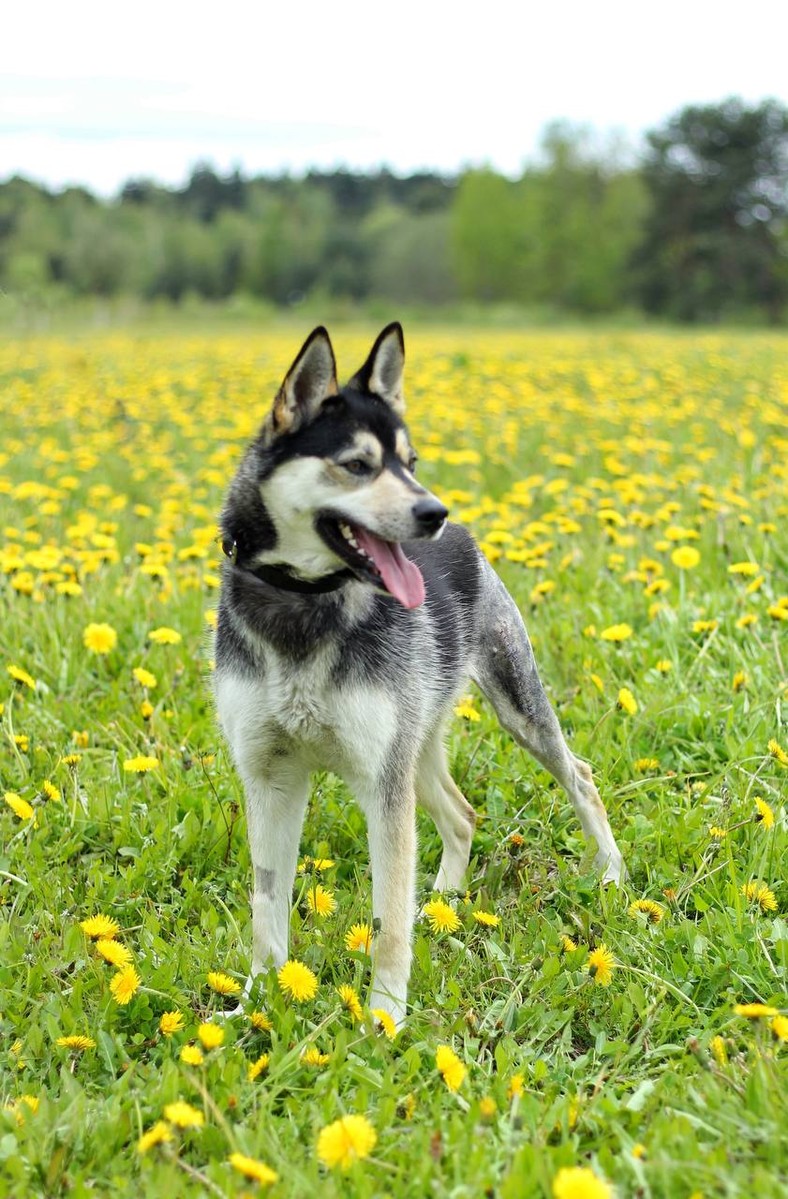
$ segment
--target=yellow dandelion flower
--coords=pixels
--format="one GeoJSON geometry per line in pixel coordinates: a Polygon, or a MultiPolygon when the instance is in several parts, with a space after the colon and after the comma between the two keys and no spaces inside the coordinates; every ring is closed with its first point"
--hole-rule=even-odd
{"type": "Polygon", "coordinates": [[[756,563],[749,561],[744,561],[731,564],[728,567],[728,573],[732,575],[738,575],[746,577],[753,577],[758,575],[760,568],[756,563]]]}
{"type": "Polygon", "coordinates": [[[4,801],[20,820],[31,820],[35,818],[35,810],[30,803],[20,797],[17,793],[8,791],[4,793],[4,801]]]}
{"type": "Polygon", "coordinates": [[[654,758],[639,758],[633,764],[633,769],[639,773],[645,773],[654,770],[658,770],[660,765],[658,760],[654,758]]]}
{"type": "Polygon", "coordinates": [[[774,813],[772,809],[766,801],[757,796],[754,800],[758,814],[755,818],[767,830],[772,828],[775,822],[774,813]]]}
{"type": "Polygon", "coordinates": [[[671,554],[671,560],[674,565],[683,570],[690,570],[695,568],[700,561],[700,554],[698,550],[691,546],[682,546],[675,549],[671,554]]]}
{"type": "Polygon", "coordinates": [[[95,948],[98,954],[106,961],[117,968],[123,967],[130,964],[132,960],[132,955],[129,949],[116,940],[106,937],[100,937],[95,942],[95,948]]]}
{"type": "Polygon", "coordinates": [[[564,952],[571,952],[576,951],[577,947],[576,942],[572,938],[565,934],[561,934],[560,940],[561,942],[561,947],[564,952]]]}
{"type": "Polygon", "coordinates": [[[715,631],[719,625],[719,621],[715,619],[703,620],[705,619],[700,619],[693,622],[692,629],[693,633],[703,633],[715,631]]]}
{"type": "Polygon", "coordinates": [[[149,720],[153,713],[154,708],[151,702],[146,699],[141,702],[139,708],[140,714],[144,720],[149,720]]]}
{"type": "Polygon", "coordinates": [[[272,1020],[263,1012],[256,1011],[249,1014],[249,1019],[253,1027],[259,1031],[271,1031],[273,1027],[272,1020]]]}
{"type": "Polygon", "coordinates": [[[397,1032],[395,1021],[389,1012],[382,1008],[371,1009],[371,1014],[388,1039],[393,1040],[395,1039],[397,1032]]]}
{"type": "Polygon", "coordinates": [[[182,640],[182,635],[177,631],[166,626],[162,626],[149,632],[148,639],[157,644],[179,644],[182,640]]]}
{"type": "Polygon", "coordinates": [[[441,1075],[448,1090],[452,1092],[458,1091],[467,1074],[467,1068],[449,1045],[438,1045],[435,1056],[436,1067],[441,1075]]]}
{"type": "Polygon", "coordinates": [[[510,1079],[507,1088],[507,1097],[510,1101],[523,1095],[524,1091],[524,1076],[520,1073],[514,1073],[510,1079]]]}
{"type": "Polygon", "coordinates": [[[330,1054],[322,1053],[318,1050],[316,1046],[308,1046],[302,1052],[300,1058],[303,1064],[313,1067],[321,1067],[327,1064],[330,1060],[330,1054]]]}
{"type": "Polygon", "coordinates": [[[203,1126],[205,1119],[203,1112],[184,1101],[177,1101],[164,1106],[164,1115],[166,1120],[180,1128],[199,1127],[203,1126]]]}
{"type": "Polygon", "coordinates": [[[599,986],[609,986],[616,963],[612,952],[601,942],[600,945],[589,954],[587,965],[588,973],[599,986]]]}
{"type": "Polygon", "coordinates": [[[645,1159],[646,1155],[646,1147],[641,1143],[637,1143],[632,1146],[631,1152],[633,1157],[639,1160],[645,1159]]]}
{"type": "Polygon", "coordinates": [[[135,667],[132,672],[134,679],[143,687],[149,690],[155,689],[157,685],[157,681],[156,676],[146,669],[141,667],[135,667]]]}
{"type": "Polygon", "coordinates": [[[660,659],[655,663],[655,668],[659,673],[664,674],[670,673],[673,668],[673,664],[671,660],[667,659],[660,659]]]}
{"type": "Polygon", "coordinates": [[[371,927],[367,924],[361,923],[357,923],[352,925],[346,934],[344,940],[345,948],[352,953],[354,951],[369,954],[371,949],[372,933],[371,927]]]}
{"type": "Polygon", "coordinates": [[[253,1082],[262,1073],[267,1070],[270,1062],[270,1055],[267,1053],[263,1053],[253,1062],[249,1064],[247,1072],[248,1080],[253,1082]]]}
{"type": "Polygon", "coordinates": [[[739,670],[732,676],[731,687],[733,692],[738,693],[746,687],[748,680],[746,672],[739,670]]]}
{"type": "Polygon", "coordinates": [[[170,1141],[172,1137],[170,1126],[164,1121],[159,1121],[140,1137],[137,1143],[137,1149],[138,1153],[143,1154],[156,1145],[162,1143],[170,1141]]]}
{"type": "Polygon", "coordinates": [[[228,1159],[230,1165],[239,1173],[262,1186],[272,1185],[278,1181],[279,1175],[263,1162],[243,1155],[238,1152],[233,1152],[228,1159]]]}
{"type": "Polygon", "coordinates": [[[114,998],[119,1005],[124,1006],[129,1003],[141,984],[141,979],[133,966],[129,965],[117,971],[110,984],[110,990],[114,998]]]}
{"type": "Polygon", "coordinates": [[[81,761],[81,755],[76,753],[72,753],[61,758],[61,763],[71,769],[76,770],[76,769],[81,761]]]}
{"type": "Polygon", "coordinates": [[[454,707],[454,712],[456,716],[475,722],[481,721],[480,714],[474,704],[473,696],[467,695],[462,697],[454,707]]]}
{"type": "Polygon", "coordinates": [[[663,918],[666,911],[661,904],[649,899],[641,899],[633,902],[628,909],[629,914],[632,918],[636,918],[638,914],[642,914],[646,916],[648,923],[658,924],[663,918]]]}
{"type": "Polygon", "coordinates": [[[618,623],[610,626],[602,630],[600,635],[602,640],[619,643],[627,639],[633,635],[633,629],[628,623],[618,623]]]}
{"type": "Polygon", "coordinates": [[[472,914],[473,919],[478,923],[486,927],[497,927],[500,923],[500,918],[498,915],[481,910],[474,910],[472,914]]]}
{"type": "Polygon", "coordinates": [[[721,1035],[717,1034],[711,1040],[709,1044],[709,1048],[715,1060],[720,1067],[724,1067],[728,1061],[727,1052],[724,1039],[721,1035]]]}
{"type": "Polygon", "coordinates": [[[227,996],[231,996],[239,994],[242,988],[238,982],[226,974],[217,971],[207,973],[207,982],[209,987],[218,994],[227,996]]]}
{"type": "Polygon", "coordinates": [[[201,1066],[204,1062],[204,1056],[200,1048],[193,1044],[187,1044],[182,1047],[180,1051],[180,1060],[186,1064],[194,1067],[201,1066]]]}
{"type": "Polygon", "coordinates": [[[45,780],[41,786],[41,793],[49,802],[59,802],[63,799],[59,788],[48,780],[45,780]]]}
{"type": "Polygon", "coordinates": [[[326,917],[331,915],[336,909],[336,901],[332,892],[318,883],[307,891],[307,904],[311,912],[318,917],[326,917]]]}
{"type": "Polygon", "coordinates": [[[777,1008],[772,1006],[757,1002],[742,1004],[735,1004],[733,1010],[736,1015],[749,1019],[768,1018],[779,1016],[779,1012],[777,1008]]]}
{"type": "Polygon", "coordinates": [[[601,677],[595,673],[591,673],[589,677],[591,681],[600,693],[604,693],[604,683],[601,677]]]}
{"type": "Polygon", "coordinates": [[[629,688],[624,687],[619,690],[617,701],[619,708],[629,715],[633,715],[637,713],[638,709],[638,704],[632,692],[629,688]]]}
{"type": "Polygon", "coordinates": [[[770,1028],[776,1039],[783,1042],[788,1040],[788,1017],[781,1015],[777,1015],[770,1021],[770,1028]]]}
{"type": "Polygon", "coordinates": [[[298,874],[304,874],[308,869],[317,873],[321,873],[333,868],[336,864],[335,860],[331,859],[313,858],[307,855],[303,859],[298,866],[298,874]]]}
{"type": "Polygon", "coordinates": [[[613,1199],[613,1188],[590,1169],[586,1167],[562,1167],[553,1178],[552,1193],[553,1199],[613,1199]]]}
{"type": "Polygon", "coordinates": [[[184,1019],[182,1014],[177,1010],[163,1013],[159,1022],[159,1030],[164,1037],[169,1037],[182,1030],[184,1026],[184,1019]]]}
{"type": "Polygon", "coordinates": [[[415,1112],[417,1105],[416,1097],[413,1093],[409,1093],[397,1107],[397,1116],[402,1119],[411,1120],[415,1112]]]}
{"type": "Polygon", "coordinates": [[[36,681],[29,673],[22,668],[10,663],[6,668],[8,674],[13,680],[27,687],[32,690],[36,690],[36,681]]]}
{"type": "Polygon", "coordinates": [[[288,960],[278,972],[277,977],[282,991],[296,1002],[303,1002],[311,1000],[317,992],[318,983],[315,974],[304,964],[295,960],[288,960]]]}
{"type": "Polygon", "coordinates": [[[775,738],[768,741],[767,747],[771,755],[783,766],[788,766],[788,754],[780,745],[775,738]]]}
{"type": "Polygon", "coordinates": [[[728,832],[725,828],[715,825],[711,825],[708,830],[711,837],[718,840],[723,840],[728,836],[728,832]]]}
{"type": "Polygon", "coordinates": [[[93,939],[105,938],[110,939],[116,937],[120,929],[119,923],[113,919],[103,915],[99,915],[85,919],[80,923],[80,927],[87,936],[93,939]]]}
{"type": "Polygon", "coordinates": [[[96,1047],[96,1043],[94,1039],[88,1036],[82,1035],[69,1035],[56,1038],[56,1043],[58,1046],[78,1051],[85,1051],[96,1047]]]}
{"type": "Polygon", "coordinates": [[[354,1163],[369,1156],[377,1141],[377,1135],[370,1121],[363,1115],[350,1114],[343,1117],[322,1129],[318,1137],[317,1154],[320,1161],[329,1168],[349,1169],[354,1163]]]}
{"type": "Polygon", "coordinates": [[[222,1045],[225,1038],[225,1032],[223,1028],[216,1024],[211,1022],[200,1023],[198,1030],[198,1037],[201,1043],[206,1050],[211,1050],[222,1045]]]}
{"type": "Polygon", "coordinates": [[[159,765],[158,759],[153,756],[139,755],[123,762],[123,770],[128,773],[142,774],[156,769],[159,765]]]}
{"type": "Polygon", "coordinates": [[[767,606],[767,614],[771,619],[788,622],[788,602],[782,600],[777,603],[767,606]]]}
{"type": "Polygon", "coordinates": [[[345,1009],[350,1013],[354,1020],[359,1021],[362,1019],[363,1012],[359,996],[354,988],[346,983],[337,987],[337,992],[345,1009]]]}
{"type": "Polygon", "coordinates": [[[460,928],[460,920],[453,908],[443,900],[438,897],[424,904],[423,913],[428,919],[431,929],[434,933],[455,932],[460,928]]]}
{"type": "Polygon", "coordinates": [[[759,880],[751,880],[741,886],[741,894],[750,902],[756,902],[764,913],[777,910],[777,903],[774,893],[766,884],[759,880]]]}
{"type": "Polygon", "coordinates": [[[106,655],[117,645],[117,632],[111,625],[104,623],[91,623],[83,630],[83,644],[90,652],[101,655],[106,655]]]}

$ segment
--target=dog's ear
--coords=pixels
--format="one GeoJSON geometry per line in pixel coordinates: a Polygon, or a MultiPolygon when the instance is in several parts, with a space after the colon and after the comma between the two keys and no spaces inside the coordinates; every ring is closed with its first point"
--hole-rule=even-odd
{"type": "Polygon", "coordinates": [[[326,399],[337,394],[338,390],[335,358],[327,330],[321,326],[313,330],[305,342],[289,370],[278,392],[264,429],[268,439],[272,440],[289,432],[293,432],[313,419],[326,399]]]}
{"type": "Polygon", "coordinates": [[[403,382],[405,355],[403,330],[400,322],[394,322],[385,327],[376,340],[364,365],[351,380],[349,386],[377,395],[389,404],[398,416],[403,415],[405,410],[403,382]]]}

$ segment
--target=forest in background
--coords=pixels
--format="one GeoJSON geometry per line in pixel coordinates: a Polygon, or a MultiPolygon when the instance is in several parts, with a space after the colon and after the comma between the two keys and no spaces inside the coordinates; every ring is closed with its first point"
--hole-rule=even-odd
{"type": "Polygon", "coordinates": [[[788,109],[773,100],[752,107],[732,98],[720,104],[686,108],[647,135],[644,150],[636,161],[612,138],[603,138],[584,128],[556,122],[545,130],[539,156],[515,181],[484,167],[450,177],[424,171],[402,179],[384,168],[370,175],[343,170],[274,177],[219,176],[208,164],[196,166],[183,188],[169,188],[146,179],[131,179],[114,199],[103,199],[78,186],[55,192],[18,176],[0,184],[0,290],[24,303],[50,303],[77,296],[124,297],[182,302],[194,296],[213,301],[246,295],[286,308],[307,300],[385,301],[436,308],[459,303],[502,304],[580,315],[608,314],[630,309],[678,321],[756,320],[778,323],[788,318],[788,109]]]}

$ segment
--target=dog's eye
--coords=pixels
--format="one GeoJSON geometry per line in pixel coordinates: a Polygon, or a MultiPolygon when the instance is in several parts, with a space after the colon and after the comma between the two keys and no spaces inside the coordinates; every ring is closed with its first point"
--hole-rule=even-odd
{"type": "Polygon", "coordinates": [[[369,475],[373,469],[369,463],[365,460],[358,458],[343,463],[344,468],[350,473],[358,477],[369,475]]]}
{"type": "Polygon", "coordinates": [[[408,469],[412,474],[415,473],[416,467],[418,460],[417,455],[413,454],[410,458],[408,464],[408,469]]]}

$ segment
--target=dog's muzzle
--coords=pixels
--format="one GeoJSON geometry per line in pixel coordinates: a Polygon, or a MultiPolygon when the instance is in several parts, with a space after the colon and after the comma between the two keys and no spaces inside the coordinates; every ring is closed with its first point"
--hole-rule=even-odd
{"type": "Polygon", "coordinates": [[[436,538],[442,531],[448,515],[448,509],[433,496],[420,500],[413,506],[412,513],[416,526],[415,536],[419,538],[436,538]]]}

